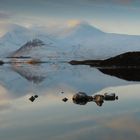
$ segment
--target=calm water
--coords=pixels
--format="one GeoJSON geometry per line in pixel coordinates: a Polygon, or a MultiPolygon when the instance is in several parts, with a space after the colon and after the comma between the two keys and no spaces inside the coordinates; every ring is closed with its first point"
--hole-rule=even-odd
{"type": "Polygon", "coordinates": [[[48,63],[40,65],[5,65],[0,67],[0,117],[0,138],[3,140],[66,140],[92,140],[90,139],[98,140],[133,140],[140,140],[140,93],[140,85],[139,81],[126,81],[123,76],[119,78],[102,73],[100,70],[86,66],[73,66],[63,63],[48,63]],[[106,92],[111,93],[115,93],[120,98],[115,101],[105,101],[102,107],[97,106],[94,102],[87,103],[86,105],[78,105],[73,103],[72,96],[79,91],[87,93],[88,95],[103,94],[106,92]],[[33,103],[29,99],[33,95],[39,95],[33,103]],[[64,97],[68,98],[67,102],[62,101],[64,97]]]}

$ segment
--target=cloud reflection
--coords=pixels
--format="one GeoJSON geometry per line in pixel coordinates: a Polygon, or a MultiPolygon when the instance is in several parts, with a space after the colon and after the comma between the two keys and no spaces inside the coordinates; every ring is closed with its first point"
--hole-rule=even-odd
{"type": "MultiPolygon", "coordinates": [[[[96,140],[102,139],[107,140],[112,139],[116,140],[131,139],[138,139],[140,136],[139,130],[140,128],[140,121],[138,115],[140,114],[139,105],[139,100],[134,99],[139,97],[138,90],[140,87],[139,85],[128,85],[130,86],[115,87],[110,88],[111,92],[114,89],[120,97],[119,104],[106,105],[101,109],[97,109],[96,105],[80,106],[76,106],[71,102],[66,103],[66,104],[61,101],[63,94],[68,97],[72,97],[73,92],[69,91],[69,93],[57,94],[57,90],[55,91],[50,90],[50,92],[39,96],[38,100],[32,104],[28,99],[32,93],[28,93],[26,96],[16,99],[11,99],[11,103],[12,108],[7,112],[5,112],[0,120],[0,132],[3,131],[8,132],[8,136],[6,133],[2,133],[1,139],[6,140],[10,138],[12,140],[30,138],[30,140],[37,140],[41,137],[45,137],[50,140],[62,140],[66,139],[71,140],[79,139],[83,140],[85,139],[90,140],[92,137],[96,140]],[[132,106],[130,103],[133,101],[136,101],[136,105],[132,106]],[[133,95],[128,97],[127,91],[133,95]],[[125,112],[127,108],[130,112],[125,112]],[[121,101],[121,97],[125,98],[121,101]],[[128,101],[129,106],[126,105],[128,101]],[[129,138],[126,137],[130,134],[129,138]],[[137,88],[134,93],[134,89],[137,88]],[[126,100],[126,102],[123,101],[126,100]]],[[[5,100],[7,99],[5,95],[8,92],[1,86],[1,97],[5,100]]]]}

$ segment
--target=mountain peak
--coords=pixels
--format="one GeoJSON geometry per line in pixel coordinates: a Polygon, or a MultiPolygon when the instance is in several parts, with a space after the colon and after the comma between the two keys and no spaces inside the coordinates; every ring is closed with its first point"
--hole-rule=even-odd
{"type": "Polygon", "coordinates": [[[41,47],[45,45],[44,42],[39,39],[34,39],[30,41],[29,41],[26,43],[20,48],[12,54],[12,56],[16,56],[24,52],[29,51],[34,48],[36,48],[41,47]]]}
{"type": "Polygon", "coordinates": [[[34,39],[30,41],[29,41],[22,46],[18,51],[21,50],[19,51],[24,50],[28,48],[31,48],[40,47],[45,45],[43,41],[39,39],[34,39]]]}
{"type": "Polygon", "coordinates": [[[72,29],[76,31],[87,32],[97,34],[99,34],[104,33],[104,32],[97,28],[93,26],[86,22],[81,22],[77,24],[77,25],[72,29]]]}
{"type": "Polygon", "coordinates": [[[34,39],[30,41],[25,44],[24,46],[30,46],[28,45],[33,46],[41,46],[45,45],[43,41],[39,39],[34,39]]]}
{"type": "Polygon", "coordinates": [[[29,29],[23,26],[15,24],[13,24],[9,27],[10,29],[10,31],[28,31],[29,29]]]}
{"type": "Polygon", "coordinates": [[[71,28],[70,28],[65,32],[63,33],[61,37],[64,41],[65,40],[72,42],[76,43],[74,42],[79,42],[81,40],[85,40],[86,37],[88,39],[97,37],[101,35],[102,35],[106,34],[97,28],[91,25],[86,22],[81,22],[77,24],[73,27],[71,28]]]}

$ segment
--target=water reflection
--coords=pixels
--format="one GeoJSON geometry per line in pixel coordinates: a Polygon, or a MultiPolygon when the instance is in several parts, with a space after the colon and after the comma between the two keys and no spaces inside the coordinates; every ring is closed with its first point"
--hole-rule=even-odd
{"type": "MultiPolygon", "coordinates": [[[[135,85],[133,82],[123,80],[106,75],[95,68],[91,68],[86,66],[80,66],[76,67],[65,64],[48,64],[36,65],[20,64],[18,65],[8,65],[8,67],[4,66],[0,68],[0,124],[0,138],[3,140],[23,140],[28,139],[33,140],[37,140],[45,138],[51,140],[78,140],[76,139],[85,140],[89,140],[93,139],[98,140],[102,139],[107,140],[111,139],[115,140],[132,139],[139,140],[140,136],[140,118],[139,120],[140,110],[139,108],[140,104],[140,84],[135,85]],[[100,109],[99,106],[103,106],[100,109]],[[82,91],[84,92],[77,92],[82,91]]],[[[139,74],[135,70],[130,73],[128,69],[122,72],[119,70],[113,70],[115,74],[117,72],[118,77],[128,79],[136,79],[136,75],[132,73],[139,74]],[[123,75],[127,72],[126,76],[123,75]]]]}
{"type": "Polygon", "coordinates": [[[34,83],[37,84],[41,83],[46,77],[46,73],[45,73],[41,70],[41,66],[27,65],[20,65],[12,64],[11,66],[12,70],[16,72],[21,75],[21,76],[29,81],[34,83]]]}
{"type": "MultiPolygon", "coordinates": [[[[0,72],[0,84],[2,85],[16,98],[27,95],[29,93],[33,94],[42,95],[49,91],[55,90],[53,94],[57,94],[60,90],[63,95],[65,90],[65,92],[73,91],[73,93],[75,93],[79,91],[82,91],[90,95],[104,88],[111,86],[116,86],[121,85],[132,84],[133,82],[121,80],[122,79],[117,79],[110,76],[108,76],[100,72],[95,68],[91,68],[86,66],[72,66],[66,63],[44,63],[40,65],[18,64],[14,64],[1,67],[0,72]]],[[[131,76],[129,77],[136,78],[132,74],[130,74],[131,76]]],[[[127,73],[128,70],[124,71],[127,73]]]]}
{"type": "Polygon", "coordinates": [[[139,108],[140,104],[140,97],[139,93],[140,89],[140,84],[134,85],[134,82],[129,82],[109,76],[105,75],[101,73],[95,69],[91,69],[83,67],[69,69],[69,67],[59,67],[55,68],[51,66],[46,67],[39,66],[39,68],[26,65],[27,66],[20,66],[20,69],[24,69],[28,68],[25,73],[29,71],[30,74],[46,77],[45,79],[37,84],[31,80],[26,80],[25,76],[21,77],[23,75],[18,75],[16,71],[11,71],[11,69],[2,71],[0,68],[1,73],[0,78],[0,101],[0,113],[1,117],[0,122],[1,123],[0,127],[1,139],[6,140],[23,140],[27,139],[34,140],[38,140],[45,137],[46,139],[53,140],[63,140],[67,139],[70,140],[85,139],[89,140],[94,137],[95,140],[104,139],[104,140],[113,139],[117,140],[124,139],[132,139],[139,140],[140,136],[139,130],[140,128],[140,118],[139,120],[140,110],[139,108]],[[82,103],[79,102],[79,104],[86,104],[83,108],[83,106],[73,104],[73,96],[78,97],[74,94],[79,91],[84,91],[85,95],[81,96],[86,98],[82,99],[82,103]],[[30,91],[32,87],[28,87],[31,82],[35,83],[37,89],[38,89],[35,93],[30,91]],[[31,97],[35,99],[33,105],[29,99],[31,97]],[[7,82],[11,79],[15,79],[16,76],[16,80],[13,82],[7,82]],[[119,101],[114,101],[117,99],[116,95],[120,96],[119,97],[119,101]],[[65,100],[68,99],[65,104],[62,100],[63,98],[65,100]],[[126,86],[121,86],[124,84],[130,84],[126,86]],[[25,86],[29,88],[28,90],[25,90],[25,86]],[[102,106],[101,109],[95,105],[102,106]],[[52,81],[49,86],[48,81],[52,81]],[[24,89],[24,94],[19,93],[23,91],[24,89]],[[108,95],[104,93],[113,93],[108,95]],[[40,98],[34,98],[38,95],[40,98]],[[109,102],[108,100],[113,100],[113,102],[109,102]],[[9,86],[4,86],[7,84],[9,86]],[[3,83],[7,83],[4,85],[3,83]]]}
{"type": "Polygon", "coordinates": [[[140,68],[136,67],[137,68],[98,68],[102,73],[117,77],[121,79],[123,79],[129,81],[140,81],[140,68]]]}

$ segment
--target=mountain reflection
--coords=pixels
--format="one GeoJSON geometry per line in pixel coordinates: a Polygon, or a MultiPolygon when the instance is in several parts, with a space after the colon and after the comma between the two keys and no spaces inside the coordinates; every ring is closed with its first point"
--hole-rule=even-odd
{"type": "Polygon", "coordinates": [[[13,64],[12,66],[12,70],[19,74],[24,78],[31,82],[36,83],[34,84],[38,84],[42,82],[43,82],[46,77],[46,72],[42,71],[41,68],[43,67],[39,66],[35,66],[27,65],[22,66],[13,64]]]}
{"type": "Polygon", "coordinates": [[[98,70],[105,74],[117,77],[124,80],[131,81],[140,81],[140,68],[138,67],[139,68],[135,67],[137,68],[98,68],[98,70]]]}
{"type": "Polygon", "coordinates": [[[56,66],[54,65],[49,64],[49,65],[50,66],[44,65],[48,67],[44,67],[43,65],[38,65],[22,64],[12,64],[11,67],[12,70],[17,73],[24,78],[30,82],[32,82],[36,84],[38,84],[42,82],[48,77],[49,77],[49,75],[55,71],[56,71],[56,66]]]}

